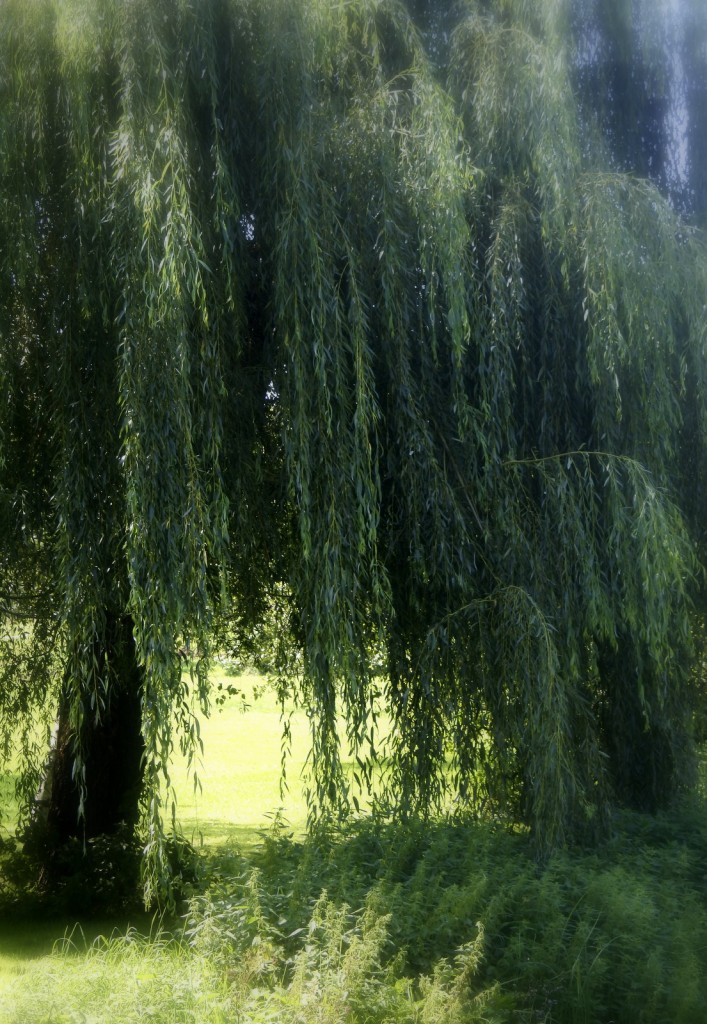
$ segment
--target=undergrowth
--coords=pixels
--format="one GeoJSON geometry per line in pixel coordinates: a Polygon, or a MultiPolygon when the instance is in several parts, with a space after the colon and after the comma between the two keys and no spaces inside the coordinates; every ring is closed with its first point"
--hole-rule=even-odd
{"type": "Polygon", "coordinates": [[[52,1024],[198,1021],[202,1024],[499,1024],[667,1024],[703,1024],[707,993],[707,896],[704,851],[707,847],[707,814],[704,803],[695,799],[676,813],[653,817],[629,814],[618,820],[614,839],[599,850],[558,854],[541,869],[532,858],[527,838],[482,824],[437,823],[394,826],[366,819],[342,829],[321,830],[300,844],[280,821],[265,835],[259,851],[246,857],[229,848],[211,859],[208,883],[193,888],[178,934],[139,937],[135,932],[95,944],[80,954],[69,946],[36,963],[31,976],[19,977],[0,1014],[3,1024],[52,1024]]]}

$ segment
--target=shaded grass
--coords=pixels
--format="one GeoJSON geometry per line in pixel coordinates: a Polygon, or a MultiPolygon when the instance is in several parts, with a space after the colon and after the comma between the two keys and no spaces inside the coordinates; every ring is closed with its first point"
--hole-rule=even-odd
{"type": "Polygon", "coordinates": [[[60,951],[69,950],[77,952],[88,948],[94,940],[102,936],[125,933],[128,928],[137,928],[149,934],[154,918],[152,914],[132,914],[131,922],[102,917],[87,919],[81,923],[76,922],[57,935],[57,920],[45,920],[32,915],[7,915],[0,923],[0,984],[5,974],[20,974],[30,968],[29,962],[49,955],[56,949],[60,951]]]}

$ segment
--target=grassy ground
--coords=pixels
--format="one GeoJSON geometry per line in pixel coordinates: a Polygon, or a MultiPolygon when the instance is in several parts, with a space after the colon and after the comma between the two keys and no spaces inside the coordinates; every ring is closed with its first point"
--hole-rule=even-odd
{"type": "MultiPolygon", "coordinates": [[[[307,748],[307,718],[295,715],[289,793],[280,800],[280,711],[274,695],[266,690],[244,714],[239,699],[231,699],[202,727],[206,752],[200,772],[204,791],[195,798],[183,761],[173,765],[181,819],[186,834],[204,838],[202,879],[187,890],[182,918],[161,924],[138,913],[92,920],[24,915],[0,922],[0,1024],[411,1024],[704,1024],[707,1001],[707,804],[699,793],[668,816],[623,815],[616,823],[614,838],[601,849],[559,854],[540,871],[524,837],[489,824],[443,822],[397,826],[365,820],[340,829],[303,838],[305,807],[300,779],[307,748]],[[280,806],[288,825],[272,818],[280,806]]],[[[243,679],[246,691],[261,681],[243,679]]]]}
{"type": "MultiPolygon", "coordinates": [[[[247,673],[236,678],[223,666],[217,666],[212,675],[213,687],[235,685],[242,693],[227,698],[200,726],[205,751],[195,767],[200,786],[194,789],[194,773],[188,771],[186,761],[177,751],[173,759],[172,778],[177,797],[178,820],[186,838],[207,853],[225,849],[243,854],[253,850],[262,842],[262,834],[276,818],[286,821],[294,836],[303,836],[306,818],[304,779],[310,726],[304,713],[295,714],[291,720],[291,751],[287,763],[287,787],[281,790],[282,710],[273,688],[264,686],[263,676],[247,673]]],[[[14,913],[0,915],[0,994],[21,974],[33,969],[33,962],[62,947],[69,935],[73,937],[69,947],[86,948],[98,937],[135,927],[142,933],[151,931],[152,916],[133,912],[130,917],[119,920],[59,913],[47,919],[30,912],[29,919],[14,913]]],[[[0,775],[0,804],[3,824],[0,839],[10,837],[15,824],[17,811],[12,774],[0,775]]]]}
{"type": "Polygon", "coordinates": [[[250,845],[258,839],[258,834],[278,811],[300,832],[304,827],[306,811],[302,780],[308,748],[308,722],[304,714],[295,715],[291,721],[292,749],[287,764],[287,790],[280,792],[280,777],[282,725],[280,704],[272,688],[264,688],[262,676],[246,674],[235,679],[218,667],[212,677],[215,684],[235,684],[243,691],[243,697],[231,697],[200,725],[205,754],[195,768],[202,789],[195,789],[183,757],[175,756],[172,775],[178,802],[178,817],[186,837],[195,843],[213,846],[229,841],[250,845]]]}
{"type": "MultiPolygon", "coordinates": [[[[216,848],[226,846],[247,852],[260,842],[261,834],[278,814],[290,822],[297,833],[303,833],[306,815],[302,778],[306,757],[308,724],[305,715],[295,716],[292,723],[292,756],[288,763],[288,789],[280,792],[281,735],[281,708],[272,688],[264,688],[262,676],[245,674],[236,680],[222,668],[215,669],[213,683],[236,684],[242,691],[242,696],[229,698],[201,725],[205,751],[196,770],[202,787],[196,790],[184,758],[176,753],[171,770],[177,796],[179,821],[186,837],[197,847],[216,848]]],[[[70,935],[69,947],[86,948],[95,938],[137,926],[142,933],[151,929],[152,916],[132,913],[129,919],[118,920],[83,916],[79,920],[63,912],[46,920],[30,910],[28,919],[14,911],[0,915],[0,993],[37,958],[48,955],[54,947],[61,948],[70,935]]],[[[0,776],[0,805],[2,809],[2,836],[9,838],[15,825],[17,812],[12,774],[0,776]]]]}

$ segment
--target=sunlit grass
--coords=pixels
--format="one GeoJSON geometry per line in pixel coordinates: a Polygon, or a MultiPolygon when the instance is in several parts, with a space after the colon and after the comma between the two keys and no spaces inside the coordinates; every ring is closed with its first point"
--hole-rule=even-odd
{"type": "Polygon", "coordinates": [[[249,673],[234,679],[218,665],[212,673],[212,684],[232,684],[242,690],[243,697],[229,697],[221,707],[215,706],[209,718],[201,719],[200,725],[204,751],[194,767],[200,786],[195,789],[193,775],[188,772],[186,759],[178,753],[173,757],[172,778],[177,797],[177,818],[187,838],[210,845],[237,838],[249,843],[278,810],[297,831],[303,830],[306,816],[303,776],[309,743],[309,722],[301,711],[292,716],[290,724],[292,742],[287,762],[287,787],[281,791],[281,760],[283,728],[280,705],[273,688],[264,685],[263,677],[249,673]]]}
{"type": "MultiPolygon", "coordinates": [[[[189,772],[185,756],[175,752],[172,765],[172,780],[177,798],[177,819],[186,837],[196,844],[215,845],[227,841],[250,845],[278,813],[297,836],[303,834],[307,816],[306,787],[310,767],[307,760],[311,737],[311,724],[304,710],[287,708],[290,736],[285,764],[285,778],[282,774],[282,708],[274,688],[255,672],[233,677],[224,666],[217,664],[210,675],[213,687],[232,685],[241,691],[239,696],[231,696],[220,706],[214,706],[210,717],[199,719],[204,753],[196,760],[195,771],[189,772]],[[194,773],[200,785],[194,787],[194,773]]],[[[345,767],[348,755],[343,721],[339,729],[345,767]]],[[[380,714],[378,724],[378,736],[383,737],[388,726],[387,716],[380,714]]],[[[365,810],[368,805],[367,794],[360,794],[360,806],[365,810]]]]}
{"type": "Polygon", "coordinates": [[[62,1024],[152,1021],[169,1022],[215,1022],[224,1019],[218,1014],[222,998],[217,980],[205,962],[197,960],[168,933],[145,936],[129,929],[120,939],[94,939],[92,943],[81,933],[75,933],[58,944],[53,955],[41,958],[31,965],[31,982],[0,989],[0,1020],[5,1024],[62,1024]]]}

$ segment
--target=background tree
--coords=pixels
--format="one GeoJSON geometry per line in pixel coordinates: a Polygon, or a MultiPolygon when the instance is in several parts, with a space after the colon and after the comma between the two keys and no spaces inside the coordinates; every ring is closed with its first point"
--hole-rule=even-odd
{"type": "Polygon", "coordinates": [[[706,193],[707,172],[703,158],[705,143],[705,100],[707,84],[705,62],[705,18],[699,4],[684,2],[651,4],[645,0],[619,0],[614,4],[603,0],[573,4],[573,33],[575,40],[574,79],[585,118],[593,120],[607,146],[608,154],[618,168],[653,179],[687,217],[703,222],[707,212],[706,193]]]}
{"type": "MultiPolygon", "coordinates": [[[[198,743],[193,700],[208,706],[207,672],[211,638],[228,616],[242,631],[266,621],[277,593],[287,613],[278,615],[282,688],[296,687],[312,713],[316,803],[348,802],[335,723],[341,713],[365,775],[376,755],[373,728],[378,688],[394,720],[385,756],[384,801],[401,811],[434,807],[454,793],[476,808],[490,800],[532,825],[541,852],[603,824],[613,802],[651,808],[667,803],[690,778],[688,580],[696,568],[684,450],[704,465],[706,257],[702,237],[675,213],[656,185],[623,171],[657,168],[611,156],[620,134],[618,110],[587,112],[586,65],[574,6],[559,0],[468,2],[447,11],[384,0],[249,3],[245,0],[7,0],[0,29],[0,373],[7,400],[0,411],[4,620],[1,703],[6,744],[23,736],[29,765],[31,709],[61,707],[62,777],[71,765],[79,783],[71,797],[82,830],[105,830],[134,815],[139,782],[150,864],[165,873],[160,787],[176,737],[192,751],[198,743]],[[104,800],[100,729],[131,753],[104,800]],[[186,638],[200,654],[191,679],[183,675],[178,648],[186,638]],[[21,623],[32,646],[31,675],[20,677],[21,623]]],[[[641,111],[647,72],[626,86],[641,111]]],[[[658,74],[665,61],[657,44],[645,57],[658,74]]],[[[653,149],[669,152],[656,114],[653,149]]]]}

